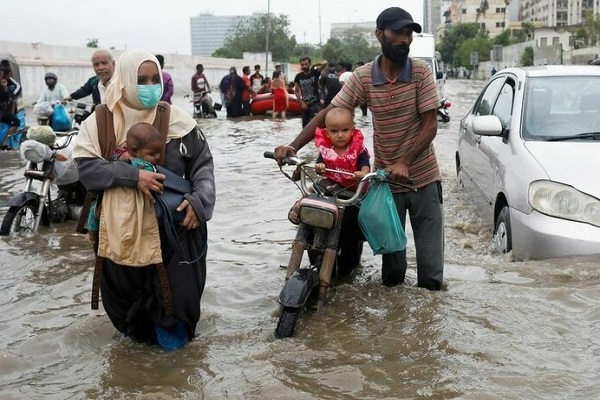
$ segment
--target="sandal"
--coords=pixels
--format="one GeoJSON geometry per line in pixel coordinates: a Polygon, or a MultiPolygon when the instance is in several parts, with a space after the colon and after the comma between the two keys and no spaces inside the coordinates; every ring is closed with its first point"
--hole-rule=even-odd
{"type": "Polygon", "coordinates": [[[299,201],[296,201],[292,207],[290,209],[288,213],[288,219],[291,223],[295,225],[299,225],[300,221],[299,220],[299,201]]]}

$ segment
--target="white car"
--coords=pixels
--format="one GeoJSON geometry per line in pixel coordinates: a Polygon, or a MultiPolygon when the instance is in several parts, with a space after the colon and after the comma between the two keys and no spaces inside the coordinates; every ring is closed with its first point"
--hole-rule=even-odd
{"type": "Polygon", "coordinates": [[[504,253],[511,251],[516,260],[539,259],[576,255],[600,254],[600,66],[565,66],[561,65],[502,69],[491,78],[468,113],[461,119],[456,164],[459,184],[468,190],[480,213],[494,228],[494,240],[497,249],[504,253]]]}

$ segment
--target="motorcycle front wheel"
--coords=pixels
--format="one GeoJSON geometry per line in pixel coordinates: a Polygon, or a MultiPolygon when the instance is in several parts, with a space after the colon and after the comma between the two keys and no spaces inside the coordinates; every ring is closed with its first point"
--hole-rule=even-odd
{"type": "Polygon", "coordinates": [[[0,227],[0,235],[6,235],[20,233],[33,233],[35,224],[36,214],[36,210],[33,204],[27,204],[20,206],[11,206],[6,213],[0,227]]]}
{"type": "Polygon", "coordinates": [[[299,317],[300,312],[300,308],[286,307],[282,307],[281,314],[276,328],[275,335],[279,339],[293,336],[294,331],[299,317]]]}

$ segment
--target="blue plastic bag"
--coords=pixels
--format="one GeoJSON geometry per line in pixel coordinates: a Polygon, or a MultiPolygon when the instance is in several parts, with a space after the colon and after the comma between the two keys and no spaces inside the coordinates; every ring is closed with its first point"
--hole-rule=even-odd
{"type": "Polygon", "coordinates": [[[58,104],[53,107],[52,122],[51,126],[53,130],[58,131],[69,131],[72,124],[72,120],[64,106],[62,104],[58,104]]]}
{"type": "MultiPolygon", "coordinates": [[[[405,250],[407,241],[405,233],[399,217],[395,203],[388,183],[384,181],[380,181],[376,180],[371,184],[368,192],[361,204],[358,217],[359,225],[374,254],[387,254],[405,250]]],[[[384,176],[384,171],[380,170],[377,174],[384,176]]]]}

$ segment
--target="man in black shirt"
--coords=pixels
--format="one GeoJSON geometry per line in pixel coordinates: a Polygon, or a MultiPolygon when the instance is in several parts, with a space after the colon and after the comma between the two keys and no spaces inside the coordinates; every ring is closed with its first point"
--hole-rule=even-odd
{"type": "Polygon", "coordinates": [[[311,59],[307,56],[300,58],[300,65],[301,71],[295,76],[294,83],[294,91],[297,98],[300,102],[302,109],[302,126],[305,127],[308,123],[321,109],[321,98],[319,86],[319,79],[322,71],[328,63],[324,62],[318,63],[311,67],[311,59]]]}
{"type": "Polygon", "coordinates": [[[329,64],[329,67],[323,71],[320,80],[320,85],[322,90],[324,94],[324,100],[323,107],[327,107],[331,101],[339,91],[341,89],[342,85],[340,81],[334,64],[329,64]]]}

